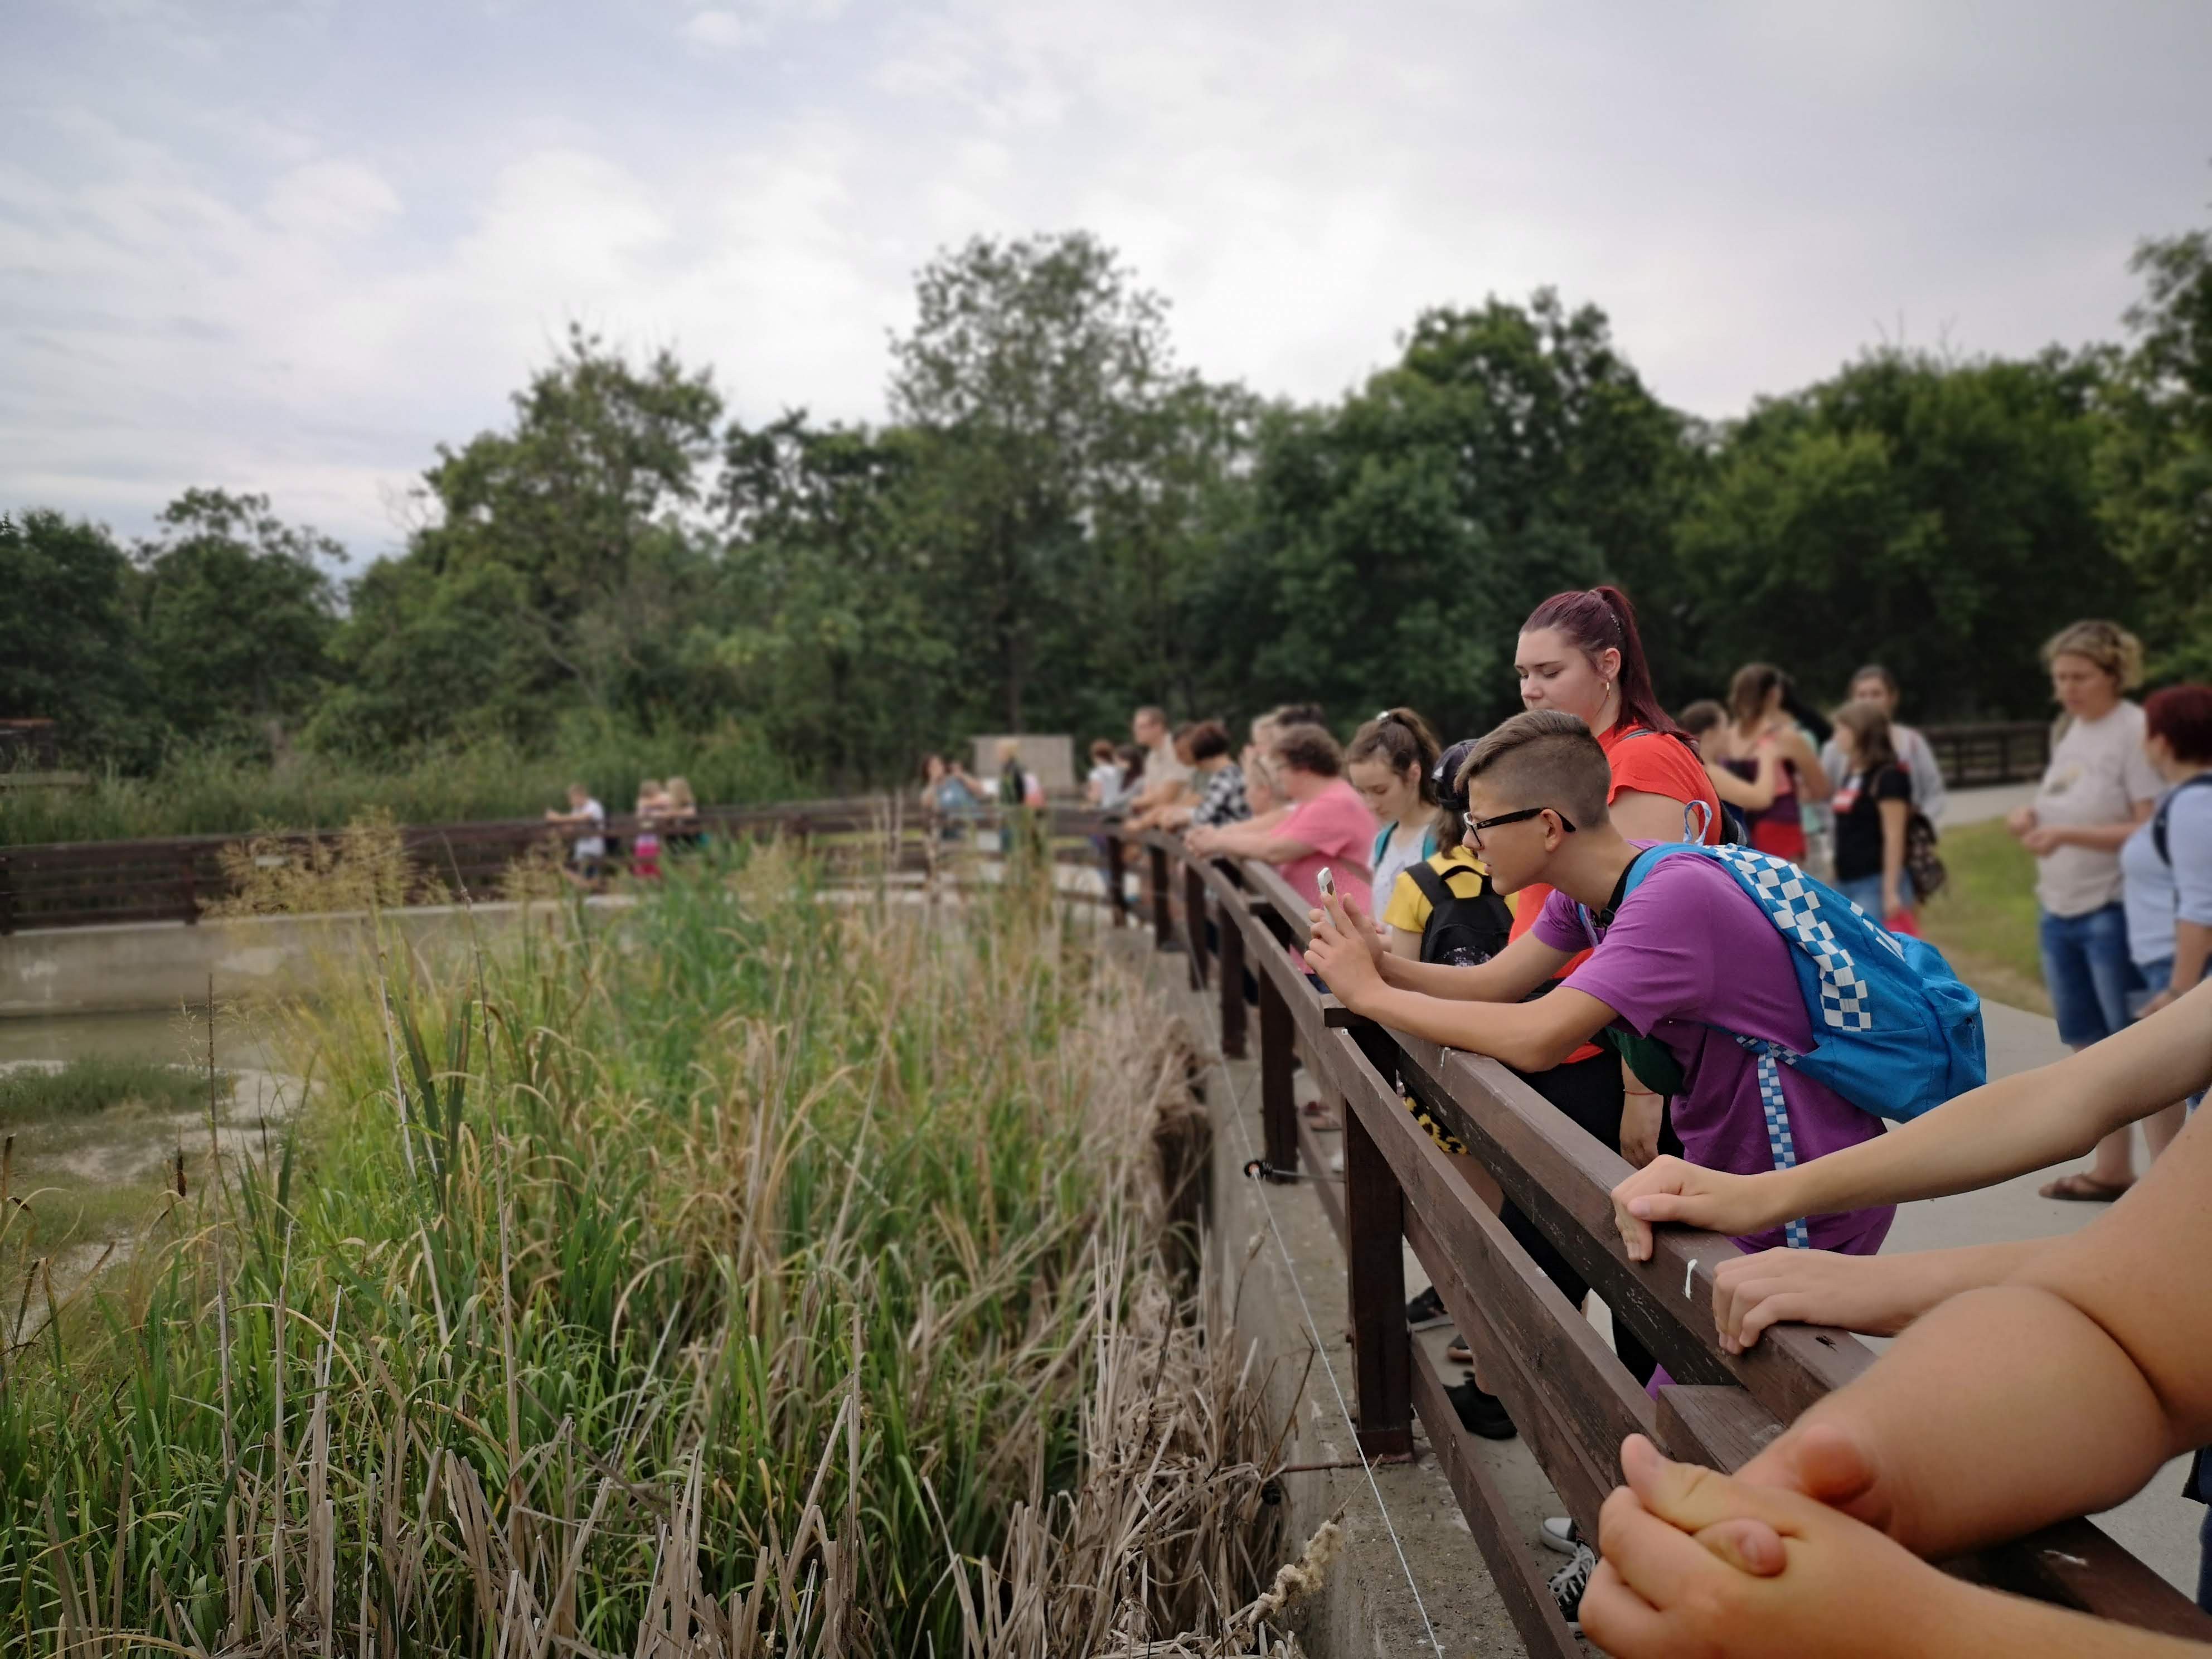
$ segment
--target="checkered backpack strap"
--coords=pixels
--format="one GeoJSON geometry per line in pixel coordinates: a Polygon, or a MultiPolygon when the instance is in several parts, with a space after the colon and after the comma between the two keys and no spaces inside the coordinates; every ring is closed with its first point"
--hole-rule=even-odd
{"type": "MultiPolygon", "coordinates": [[[[1740,846],[1724,846],[1714,853],[1737,872],[1778,930],[1814,964],[1818,975],[1820,1018],[1828,1028],[1839,1031],[1868,1030],[1872,1023],[1865,988],[1851,956],[1823,914],[1823,897],[1796,866],[1769,854],[1740,846]]],[[[1758,1079],[1773,1165],[1778,1170],[1794,1167],[1797,1161],[1780,1073],[1782,1065],[1795,1066],[1800,1056],[1780,1043],[1736,1035],[1736,1041],[1757,1057],[1758,1079]]],[[[1809,1249],[1809,1232],[1803,1218],[1787,1222],[1784,1237],[1788,1249],[1809,1249]]]]}
{"type": "Polygon", "coordinates": [[[1869,989],[1849,949],[1838,939],[1824,912],[1821,890],[1795,865],[1767,854],[1736,845],[1711,848],[1712,855],[1733,868],[1780,933],[1814,963],[1819,978],[1820,1018],[1830,1030],[1862,1033],[1874,1028],[1869,989]]]}

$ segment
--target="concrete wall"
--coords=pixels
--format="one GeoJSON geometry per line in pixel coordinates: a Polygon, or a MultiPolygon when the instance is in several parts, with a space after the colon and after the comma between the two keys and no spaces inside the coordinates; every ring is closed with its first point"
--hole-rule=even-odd
{"type": "MultiPolygon", "coordinates": [[[[358,973],[374,956],[377,937],[368,914],[308,915],[27,931],[0,938],[0,1018],[162,1010],[205,1000],[211,980],[216,997],[228,1001],[312,994],[335,977],[358,973]]],[[[386,913],[386,935],[432,963],[465,952],[471,939],[503,938],[521,926],[563,927],[566,907],[542,903],[419,907],[386,913]]],[[[586,901],[593,908],[627,907],[634,900],[609,895],[586,901]]]]}

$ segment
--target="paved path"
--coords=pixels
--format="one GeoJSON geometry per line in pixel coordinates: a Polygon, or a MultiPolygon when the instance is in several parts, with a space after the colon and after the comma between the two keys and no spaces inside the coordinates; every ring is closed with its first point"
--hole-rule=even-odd
{"type": "Polygon", "coordinates": [[[2030,803],[2037,792],[2037,784],[2023,783],[1953,791],[1948,797],[1941,828],[1953,828],[2003,817],[2017,806],[2030,803]]]}

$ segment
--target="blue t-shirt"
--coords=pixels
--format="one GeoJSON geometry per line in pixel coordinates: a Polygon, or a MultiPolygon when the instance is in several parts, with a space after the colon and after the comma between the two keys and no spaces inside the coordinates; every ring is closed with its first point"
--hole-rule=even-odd
{"type": "Polygon", "coordinates": [[[2170,962],[2174,956],[2176,920],[2212,927],[2212,786],[2199,785],[2169,792],[2165,799],[2170,864],[2160,859],[2152,833],[2158,809],[2124,843],[2120,855],[2130,952],[2138,967],[2170,962]]]}

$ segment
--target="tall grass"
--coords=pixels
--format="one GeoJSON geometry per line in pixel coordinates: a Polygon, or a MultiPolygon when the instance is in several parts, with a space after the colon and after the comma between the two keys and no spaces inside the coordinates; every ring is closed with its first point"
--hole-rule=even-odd
{"type": "Polygon", "coordinates": [[[1266,1478],[1275,1440],[1219,1322],[1196,1327],[1160,1272],[1151,1137],[1188,1070],[1133,984],[1064,932],[1048,903],[1016,890],[945,926],[884,902],[819,902],[806,867],[772,852],[742,867],[680,872],[611,933],[584,915],[435,983],[395,956],[389,975],[302,1023],[323,1085],[279,1156],[224,1168],[151,1221],[133,1260],[74,1298],[60,1294],[25,1222],[0,1216],[0,1285],[52,1314],[9,1345],[0,1377],[0,1648],[28,1653],[164,1646],[204,1653],[1015,1655],[1067,1651],[1273,1652],[1266,1478]]]}
{"type": "MultiPolygon", "coordinates": [[[[77,1058],[53,1069],[31,1064],[0,1069],[0,1129],[11,1129],[29,1120],[50,1117],[71,1118],[99,1114],[118,1105],[137,1102],[157,1111],[178,1112],[206,1103],[210,1095],[208,1078],[186,1069],[153,1062],[95,1055],[77,1058]]],[[[224,1095],[229,1092],[228,1079],[216,1079],[224,1095]]]]}
{"type": "Polygon", "coordinates": [[[702,801],[726,805],[788,798],[802,792],[800,781],[756,735],[735,726],[705,733],[641,733],[606,726],[574,722],[541,753],[499,738],[379,763],[306,752],[289,755],[278,763],[225,747],[179,747],[149,777],[102,770],[86,788],[0,788],[0,845],[246,832],[256,829],[331,830],[380,810],[403,824],[533,816],[564,802],[567,784],[583,781],[614,811],[629,807],[642,779],[685,775],[702,801]]]}

